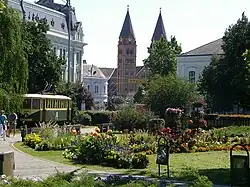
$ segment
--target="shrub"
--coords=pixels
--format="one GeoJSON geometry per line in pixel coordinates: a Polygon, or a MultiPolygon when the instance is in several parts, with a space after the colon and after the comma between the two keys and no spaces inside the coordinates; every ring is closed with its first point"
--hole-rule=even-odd
{"type": "Polygon", "coordinates": [[[153,116],[152,113],[148,112],[141,113],[141,112],[136,111],[136,109],[132,108],[127,108],[118,112],[115,121],[114,119],[114,124],[117,130],[122,130],[127,129],[131,130],[136,129],[146,129],[149,121],[152,117],[153,116]]]}
{"type": "Polygon", "coordinates": [[[110,111],[94,111],[88,110],[90,111],[85,111],[83,112],[91,116],[92,121],[91,122],[92,125],[96,125],[104,123],[109,123],[111,119],[112,113],[114,112],[110,111]]]}
{"type": "Polygon", "coordinates": [[[196,179],[188,186],[193,187],[212,187],[213,185],[213,183],[209,180],[207,176],[197,176],[197,179],[196,179]]]}
{"type": "Polygon", "coordinates": [[[36,146],[37,145],[42,142],[42,138],[40,137],[41,136],[35,133],[30,133],[32,134],[27,134],[24,138],[24,144],[34,149],[36,146]]]}
{"type": "MultiPolygon", "coordinates": [[[[64,158],[71,159],[77,162],[89,164],[95,164],[113,167],[118,168],[122,168],[126,169],[131,168],[137,169],[146,168],[149,162],[148,158],[145,153],[133,153],[133,149],[130,147],[125,147],[117,144],[117,140],[116,136],[112,135],[112,133],[102,133],[94,132],[89,135],[81,138],[77,145],[71,147],[63,152],[64,158]]],[[[145,149],[146,152],[149,149],[145,149]]]]}
{"type": "Polygon", "coordinates": [[[91,125],[91,123],[92,119],[90,115],[83,111],[80,111],[76,116],[75,122],[76,121],[78,123],[85,125],[91,125]]]}
{"type": "Polygon", "coordinates": [[[153,132],[153,133],[157,132],[160,128],[164,128],[165,126],[165,120],[163,119],[157,118],[153,118],[155,119],[150,119],[148,124],[148,128],[149,132],[153,132]]]}

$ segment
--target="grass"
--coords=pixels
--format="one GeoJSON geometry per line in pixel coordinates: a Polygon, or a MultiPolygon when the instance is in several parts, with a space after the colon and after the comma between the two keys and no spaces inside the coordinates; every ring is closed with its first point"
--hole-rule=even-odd
{"type": "Polygon", "coordinates": [[[222,128],[214,129],[214,132],[215,136],[219,137],[226,136],[231,137],[240,136],[247,137],[245,136],[250,136],[250,126],[231,126],[222,128]]]}
{"type": "MultiPolygon", "coordinates": [[[[170,154],[170,174],[172,179],[183,180],[190,180],[194,178],[196,171],[201,175],[205,175],[216,184],[230,184],[230,169],[229,171],[230,164],[229,151],[220,151],[218,152],[208,152],[192,153],[170,154]]],[[[150,162],[148,168],[143,170],[129,169],[115,169],[108,167],[97,166],[89,165],[84,165],[87,169],[100,171],[117,172],[124,174],[140,175],[144,175],[153,177],[157,177],[158,167],[155,162],[156,158],[156,155],[150,155],[149,158],[150,162]]],[[[23,143],[19,142],[15,144],[16,148],[24,152],[33,156],[58,162],[60,163],[73,165],[71,162],[61,157],[62,151],[36,151],[26,146],[21,144],[23,143]]],[[[161,166],[162,177],[166,177],[166,166],[161,166]]]]}

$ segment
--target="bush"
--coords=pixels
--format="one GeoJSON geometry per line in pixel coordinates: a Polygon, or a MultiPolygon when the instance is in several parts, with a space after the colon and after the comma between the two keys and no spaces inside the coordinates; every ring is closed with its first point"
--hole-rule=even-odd
{"type": "Polygon", "coordinates": [[[131,130],[136,129],[147,129],[147,125],[149,121],[152,117],[152,115],[150,112],[146,112],[142,113],[135,110],[137,109],[131,108],[126,108],[126,109],[119,111],[118,112],[115,121],[114,119],[114,124],[117,130],[122,130],[127,129],[131,130]]]}
{"type": "Polygon", "coordinates": [[[35,133],[30,133],[32,134],[27,134],[24,138],[24,144],[34,149],[36,146],[37,145],[42,142],[42,138],[40,137],[41,136],[35,133]]]}
{"type": "Polygon", "coordinates": [[[188,186],[193,187],[212,187],[213,185],[213,183],[209,180],[207,176],[197,176],[197,179],[196,179],[188,186]]]}
{"type": "Polygon", "coordinates": [[[94,111],[90,110],[88,111],[83,111],[83,113],[90,115],[92,120],[91,123],[92,125],[96,125],[104,123],[109,123],[111,119],[112,113],[114,112],[110,111],[94,111]]]}
{"type": "Polygon", "coordinates": [[[78,123],[84,125],[91,125],[92,118],[91,117],[91,116],[83,111],[82,111],[78,112],[78,113],[75,118],[77,119],[75,119],[76,123],[78,123]]]}
{"type": "MultiPolygon", "coordinates": [[[[134,169],[142,169],[146,168],[149,162],[148,158],[145,153],[140,152],[136,153],[133,152],[133,148],[129,147],[125,147],[118,144],[116,136],[112,135],[112,133],[103,133],[93,132],[92,134],[81,138],[81,139],[76,145],[71,147],[63,152],[64,158],[71,159],[77,162],[88,164],[96,164],[101,165],[118,168],[129,169],[129,168],[134,169]]],[[[144,148],[144,150],[148,150],[150,148],[144,148]]]]}
{"type": "Polygon", "coordinates": [[[163,119],[157,118],[153,118],[155,119],[150,119],[148,124],[148,128],[149,132],[155,133],[156,132],[161,128],[164,128],[165,126],[165,120],[163,119]]]}

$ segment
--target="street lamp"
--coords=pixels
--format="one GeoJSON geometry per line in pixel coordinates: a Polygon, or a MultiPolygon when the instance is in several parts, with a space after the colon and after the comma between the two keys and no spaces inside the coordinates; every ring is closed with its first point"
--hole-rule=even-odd
{"type": "Polygon", "coordinates": [[[91,93],[93,93],[93,77],[92,79],[93,75],[94,75],[98,72],[95,70],[94,72],[93,69],[94,67],[92,63],[90,70],[87,70],[90,72],[91,80],[91,93]]]}
{"type": "Polygon", "coordinates": [[[67,0],[68,10],[68,83],[70,83],[70,79],[71,75],[70,77],[71,71],[71,67],[70,69],[71,65],[70,61],[71,59],[70,51],[71,43],[71,0],[67,0]]]}

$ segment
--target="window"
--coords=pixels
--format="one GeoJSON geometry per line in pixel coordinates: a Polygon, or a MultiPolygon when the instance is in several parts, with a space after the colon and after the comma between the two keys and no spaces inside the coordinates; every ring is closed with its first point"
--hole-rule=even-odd
{"type": "Polygon", "coordinates": [[[126,75],[130,74],[126,71],[125,74],[126,75]]]}
{"type": "Polygon", "coordinates": [[[62,49],[60,49],[60,57],[62,57],[62,49]]]}
{"type": "Polygon", "coordinates": [[[56,47],[54,47],[53,50],[56,55],[56,47]]]}
{"type": "Polygon", "coordinates": [[[191,83],[195,83],[195,71],[189,71],[189,82],[191,83]]]}
{"type": "Polygon", "coordinates": [[[66,59],[66,51],[67,50],[63,49],[63,58],[66,59]]]}
{"type": "Polygon", "coordinates": [[[95,89],[95,93],[98,93],[99,92],[99,88],[96,84],[95,89]]]}
{"type": "Polygon", "coordinates": [[[31,99],[25,99],[23,103],[23,108],[26,109],[31,109],[31,99]]]}
{"type": "Polygon", "coordinates": [[[90,90],[90,85],[87,85],[87,88],[89,92],[90,90]]]}
{"type": "Polygon", "coordinates": [[[104,94],[106,94],[106,86],[104,86],[104,94]]]}
{"type": "Polygon", "coordinates": [[[32,109],[40,109],[40,100],[38,99],[33,99],[32,104],[32,109]]]}
{"type": "Polygon", "coordinates": [[[76,54],[76,63],[79,64],[80,62],[80,55],[78,51],[76,54]]]}
{"type": "Polygon", "coordinates": [[[127,56],[128,55],[129,55],[130,52],[128,48],[126,51],[127,56]]]}

